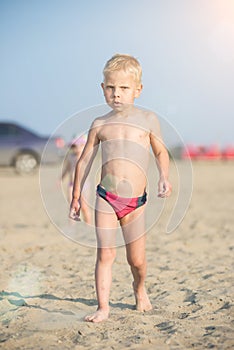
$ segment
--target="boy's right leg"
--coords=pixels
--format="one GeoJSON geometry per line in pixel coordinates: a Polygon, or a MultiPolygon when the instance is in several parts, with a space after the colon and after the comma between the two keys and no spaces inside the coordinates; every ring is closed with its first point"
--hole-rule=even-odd
{"type": "Polygon", "coordinates": [[[109,297],[112,279],[112,267],[115,257],[116,253],[115,244],[115,237],[117,224],[117,220],[116,215],[113,210],[108,203],[107,204],[103,198],[97,197],[95,215],[95,221],[97,240],[97,255],[95,272],[96,290],[97,297],[98,303],[98,307],[96,312],[90,315],[86,316],[85,320],[91,322],[99,322],[103,321],[108,318],[109,314],[109,297]]]}

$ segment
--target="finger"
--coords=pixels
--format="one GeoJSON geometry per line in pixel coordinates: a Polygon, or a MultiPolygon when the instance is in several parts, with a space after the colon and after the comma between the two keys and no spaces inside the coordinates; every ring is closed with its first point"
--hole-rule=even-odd
{"type": "Polygon", "coordinates": [[[169,185],[165,190],[163,194],[164,197],[169,197],[171,193],[171,188],[169,185]]]}
{"type": "Polygon", "coordinates": [[[165,196],[165,194],[163,193],[158,193],[158,197],[160,198],[164,198],[165,196]]]}
{"type": "Polygon", "coordinates": [[[79,211],[78,214],[74,208],[71,208],[69,215],[69,219],[70,218],[76,221],[80,221],[79,215],[79,211]]]}
{"type": "Polygon", "coordinates": [[[170,194],[170,187],[166,186],[165,186],[162,191],[159,191],[158,196],[158,197],[163,198],[168,197],[170,194]]]}

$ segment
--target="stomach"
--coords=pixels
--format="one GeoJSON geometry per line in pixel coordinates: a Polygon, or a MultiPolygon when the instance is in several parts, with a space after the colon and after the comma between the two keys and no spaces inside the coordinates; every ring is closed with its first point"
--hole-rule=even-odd
{"type": "Polygon", "coordinates": [[[102,165],[101,180],[101,185],[108,191],[116,194],[122,197],[126,197],[131,198],[140,196],[143,194],[147,184],[147,180],[146,169],[137,163],[127,159],[121,159],[113,159],[107,162],[102,165]]]}

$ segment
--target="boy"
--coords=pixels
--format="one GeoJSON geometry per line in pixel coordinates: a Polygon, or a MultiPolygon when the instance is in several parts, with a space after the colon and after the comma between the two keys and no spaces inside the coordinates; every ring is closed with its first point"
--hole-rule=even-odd
{"type": "MultiPolygon", "coordinates": [[[[68,153],[65,159],[61,179],[59,182],[60,184],[64,179],[68,174],[68,197],[69,203],[70,203],[72,199],[72,195],[74,179],[75,167],[77,162],[81,156],[87,140],[87,135],[83,135],[73,139],[70,144],[70,148],[68,153]]],[[[91,219],[91,214],[90,209],[86,202],[86,200],[82,194],[80,199],[82,203],[82,215],[83,219],[86,223],[91,225],[92,220],[91,219]]],[[[84,189],[86,192],[86,198],[87,196],[87,192],[89,192],[89,184],[86,184],[84,189]]]]}
{"type": "Polygon", "coordinates": [[[73,197],[70,208],[70,218],[78,221],[80,210],[80,195],[82,188],[98,149],[98,145],[101,144],[102,158],[101,180],[97,188],[97,194],[95,212],[95,224],[97,240],[97,256],[95,273],[96,289],[98,307],[96,312],[86,317],[86,321],[93,322],[101,322],[109,317],[109,296],[111,284],[111,272],[116,253],[115,244],[115,232],[118,221],[121,227],[126,246],[127,260],[130,266],[133,277],[133,289],[136,301],[136,309],[143,312],[152,309],[145,287],[146,270],[145,243],[146,239],[144,217],[146,198],[147,175],[146,175],[150,153],[150,145],[154,154],[159,172],[158,197],[165,198],[171,194],[171,186],[168,180],[169,156],[160,136],[159,123],[154,113],[136,108],[133,101],[140,96],[142,90],[141,77],[142,72],[139,62],[133,57],[128,55],[116,54],[106,63],[103,73],[105,79],[101,85],[107,104],[111,107],[111,111],[105,115],[95,119],[89,131],[87,143],[80,159],[77,163],[73,191],[73,197]]]}

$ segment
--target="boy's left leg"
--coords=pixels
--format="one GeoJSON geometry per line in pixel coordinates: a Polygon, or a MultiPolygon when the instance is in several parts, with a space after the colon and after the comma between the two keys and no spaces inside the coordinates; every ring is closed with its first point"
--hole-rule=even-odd
{"type": "Polygon", "coordinates": [[[147,267],[145,249],[146,237],[145,230],[145,226],[144,207],[141,207],[132,212],[120,220],[120,222],[122,229],[126,245],[126,249],[127,259],[132,271],[133,279],[133,286],[136,302],[136,309],[139,311],[148,311],[152,309],[152,305],[151,304],[145,288],[145,282],[147,271],[147,267]]]}

